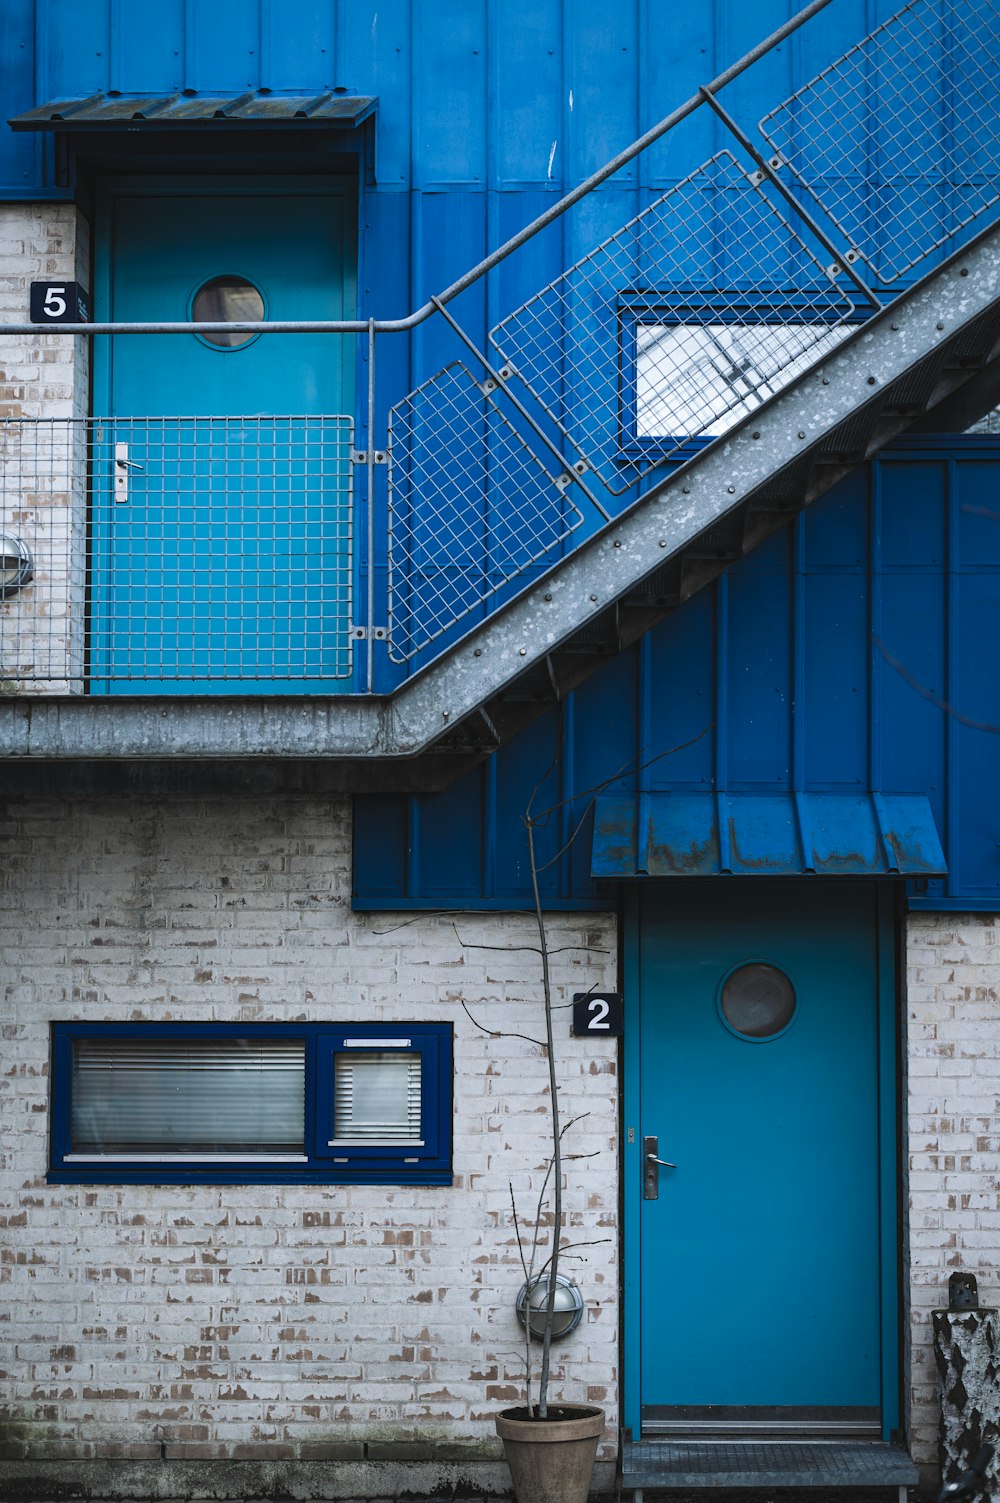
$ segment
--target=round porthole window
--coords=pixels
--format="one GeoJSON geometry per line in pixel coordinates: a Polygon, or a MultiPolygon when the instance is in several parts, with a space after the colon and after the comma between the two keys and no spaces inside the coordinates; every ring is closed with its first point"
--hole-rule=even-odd
{"type": "MultiPolygon", "coordinates": [[[[264,302],[260,290],[246,279],[235,275],[223,275],[215,277],[203,284],[194,297],[192,308],[192,320],[199,323],[244,322],[259,321],[264,318],[264,302]]],[[[232,349],[245,345],[258,337],[255,333],[221,331],[205,333],[199,336],[207,343],[217,348],[232,349]]]]}
{"type": "Polygon", "coordinates": [[[796,994],[790,978],[779,968],[764,962],[755,961],[738,966],[725,977],[719,992],[719,1009],[723,1020],[732,1032],[749,1041],[762,1042],[778,1037],[792,1024],[796,1009],[796,994]]]}

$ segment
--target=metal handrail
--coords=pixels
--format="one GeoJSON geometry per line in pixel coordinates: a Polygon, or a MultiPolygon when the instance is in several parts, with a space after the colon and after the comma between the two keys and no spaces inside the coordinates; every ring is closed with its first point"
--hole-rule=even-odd
{"type": "MultiPolygon", "coordinates": [[[[722,89],[831,2],[812,2],[435,297],[400,319],[41,323],[0,323],[0,334],[120,335],[305,334],[359,336],[358,356],[367,352],[367,403],[361,391],[356,417],[365,437],[343,460],[363,482],[369,565],[361,621],[350,618],[347,591],[341,613],[368,693],[375,690],[375,641],[386,643],[389,662],[413,671],[566,554],[678,461],[729,432],[814,362],[830,358],[855,325],[894,300],[900,277],[954,241],[956,234],[1000,201],[1000,144],[990,61],[1000,43],[995,0],[952,0],[943,39],[937,0],[913,0],[763,118],[755,142],[716,97],[722,89]],[[700,107],[724,127],[727,144],[671,185],[545,286],[475,340],[452,315],[449,304],[700,107]],[[434,375],[419,371],[412,390],[387,402],[383,430],[376,436],[375,359],[379,336],[411,332],[438,312],[462,353],[434,375]],[[383,527],[388,541],[384,593],[376,595],[375,540],[383,527]],[[893,122],[888,137],[873,128],[872,79],[893,122]]],[[[33,482],[25,471],[20,493],[53,492],[40,451],[33,482]]],[[[73,511],[79,493],[75,477],[63,485],[63,509],[73,511]]],[[[67,581],[63,613],[84,609],[67,581]]],[[[238,486],[225,513],[238,531],[238,486]]],[[[354,481],[332,486],[355,502],[354,481]]],[[[73,569],[87,549],[74,542],[73,569]]]]}
{"type": "MultiPolygon", "coordinates": [[[[404,318],[391,320],[340,320],[209,322],[89,322],[46,326],[49,332],[68,334],[112,334],[311,333],[354,334],[409,332],[432,316],[441,304],[447,304],[555,221],[589,193],[703,105],[708,97],[718,92],[830,4],[832,0],[814,0],[624,149],[483,259],[452,284],[404,318]]],[[[37,333],[41,324],[20,322],[0,325],[0,333],[16,334],[37,333]]]]}

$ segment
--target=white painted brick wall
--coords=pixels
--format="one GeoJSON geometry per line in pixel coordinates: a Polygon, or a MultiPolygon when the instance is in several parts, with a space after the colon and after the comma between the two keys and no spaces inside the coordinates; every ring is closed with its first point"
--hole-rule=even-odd
{"type": "Polygon", "coordinates": [[[981,1304],[1000,1304],[1000,966],[1000,917],[986,914],[917,914],[909,917],[907,931],[906,1049],[909,1212],[907,1230],[910,1269],[911,1423],[917,1461],[935,1460],[939,1414],[930,1311],[948,1304],[948,1278],[959,1267],[978,1276],[981,1304]]]}
{"type": "MultiPolygon", "coordinates": [[[[545,1065],[542,1050],[518,1038],[492,1039],[465,1016],[463,1001],[483,1027],[537,1036],[542,1026],[536,933],[531,915],[361,915],[350,912],[350,804],[344,799],[169,798],[157,803],[95,798],[85,802],[17,800],[2,821],[6,850],[0,894],[3,1065],[0,1074],[0,1384],[12,1419],[7,1453],[16,1457],[200,1457],[322,1457],[352,1438],[493,1446],[492,1414],[521,1395],[521,1344],[512,1306],[522,1278],[509,1211],[508,1181],[528,1212],[545,1162],[545,1065]],[[49,1022],[68,1019],[449,1020],[455,1028],[455,1183],[453,1188],[46,1186],[49,1022]]],[[[558,1013],[564,1113],[589,1113],[566,1146],[589,1155],[566,1166],[566,1203],[571,1237],[591,1243],[572,1266],[589,1302],[585,1324],[557,1353],[555,1388],[561,1396],[607,1403],[611,1437],[617,1425],[617,1081],[614,1043],[569,1039],[570,1010],[558,1013]]],[[[551,923],[554,975],[561,1003],[577,989],[615,985],[615,924],[606,916],[559,915],[551,923]]]]}
{"type": "Polygon", "coordinates": [[[0,604],[0,693],[71,692],[82,689],[84,658],[84,599],[86,572],[86,440],[83,428],[68,421],[88,414],[89,349],[86,340],[40,329],[33,335],[4,334],[2,324],[28,321],[30,284],[34,281],[78,281],[90,288],[89,226],[72,204],[0,204],[0,477],[0,530],[26,542],[35,561],[33,582],[0,604]]]}
{"type": "MultiPolygon", "coordinates": [[[[172,798],[158,802],[17,800],[0,822],[6,852],[0,889],[0,968],[5,979],[0,1080],[0,1380],[4,1404],[26,1428],[10,1431],[17,1455],[171,1457],[322,1456],[349,1439],[480,1444],[490,1440],[492,1411],[520,1394],[522,1350],[511,1307],[521,1278],[508,1208],[509,1181],[526,1210],[543,1164],[544,1057],[524,1040],[488,1038],[462,1011],[463,1000],[483,1027],[537,1035],[541,1011],[530,915],[353,915],[349,908],[349,805],[342,799],[172,798]],[[456,1030],[455,1187],[46,1187],[48,1024],[68,1019],[450,1019],[456,1030]]],[[[947,1302],[947,1277],[958,1266],[977,1273],[984,1303],[1000,1301],[1000,1094],[1000,920],[991,915],[914,915],[908,920],[906,1101],[911,1432],[919,1461],[934,1460],[938,1403],[930,1343],[930,1309],[947,1302]]],[[[560,1012],[564,1112],[588,1111],[569,1146],[589,1155],[567,1166],[568,1235],[591,1242],[577,1271],[589,1303],[586,1325],[558,1354],[558,1388],[567,1397],[605,1402],[613,1427],[618,1380],[617,1076],[613,1045],[568,1039],[569,1009],[560,1012]]],[[[559,993],[615,983],[615,932],[608,916],[557,915],[549,933],[559,993]]]]}

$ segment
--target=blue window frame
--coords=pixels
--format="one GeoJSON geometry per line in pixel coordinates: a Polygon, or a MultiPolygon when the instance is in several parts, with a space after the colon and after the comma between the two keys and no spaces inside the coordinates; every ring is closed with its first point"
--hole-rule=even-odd
{"type": "Polygon", "coordinates": [[[371,1024],[54,1023],[51,1030],[50,1182],[120,1183],[451,1183],[452,1033],[450,1024],[407,1023],[371,1024]]]}

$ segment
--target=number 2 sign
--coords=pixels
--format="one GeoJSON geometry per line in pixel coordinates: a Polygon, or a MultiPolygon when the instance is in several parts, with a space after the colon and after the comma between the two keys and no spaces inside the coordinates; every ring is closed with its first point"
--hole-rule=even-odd
{"type": "Polygon", "coordinates": [[[83,287],[78,282],[32,282],[30,286],[30,321],[37,324],[72,324],[89,321],[89,298],[83,287]]]}
{"type": "Polygon", "coordinates": [[[623,1030],[623,1010],[621,993],[575,993],[573,1000],[573,1036],[605,1037],[621,1035],[623,1030]]]}

